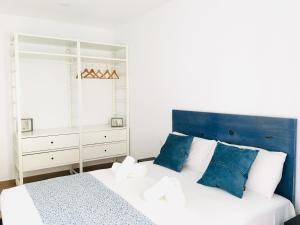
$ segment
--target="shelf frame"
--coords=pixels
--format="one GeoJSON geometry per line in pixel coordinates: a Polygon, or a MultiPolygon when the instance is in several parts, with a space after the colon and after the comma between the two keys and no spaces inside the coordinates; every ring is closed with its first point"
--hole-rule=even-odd
{"type": "MultiPolygon", "coordinates": [[[[99,61],[105,63],[110,62],[114,64],[121,63],[126,66],[124,73],[126,74],[126,79],[124,89],[127,101],[125,111],[124,119],[126,119],[126,126],[118,129],[126,129],[127,137],[127,150],[126,154],[130,155],[129,146],[129,131],[129,92],[128,87],[129,83],[128,64],[128,49],[127,45],[99,42],[81,41],[83,40],[56,37],[21,33],[14,33],[12,43],[14,49],[12,59],[15,65],[12,74],[14,76],[15,82],[12,86],[15,91],[16,99],[14,105],[16,113],[15,120],[15,128],[14,149],[17,149],[15,162],[16,168],[16,183],[19,185],[23,184],[24,174],[22,160],[23,155],[22,146],[22,139],[30,137],[24,137],[23,133],[21,133],[21,116],[22,116],[20,104],[20,60],[27,56],[44,56],[70,59],[77,67],[76,71],[78,75],[81,73],[82,65],[87,60],[99,61]],[[39,51],[33,48],[27,47],[33,44],[35,39],[45,39],[45,43],[50,43],[51,47],[55,46],[63,49],[66,50],[71,48],[74,54],[63,53],[43,50],[39,51]],[[83,45],[99,45],[98,53],[102,51],[101,46],[104,52],[107,51],[111,51],[113,57],[109,57],[97,55],[82,54],[83,45]],[[21,44],[22,38],[24,38],[24,43],[28,45],[23,50],[21,44]],[[57,41],[57,46],[55,41],[57,41]]],[[[78,76],[78,107],[79,121],[78,132],[76,127],[72,132],[79,133],[79,163],[80,172],[83,172],[83,164],[84,162],[83,157],[82,134],[86,132],[86,127],[82,125],[82,81],[81,76],[78,76]]],[[[116,105],[115,92],[113,94],[113,113],[115,114],[116,105]]],[[[117,86],[113,82],[113,92],[117,86]]]]}
{"type": "Polygon", "coordinates": [[[78,56],[74,54],[67,54],[55,53],[47,52],[31,51],[21,50],[20,49],[19,54],[24,55],[29,55],[46,56],[51,56],[64,57],[77,58],[78,56]]]}

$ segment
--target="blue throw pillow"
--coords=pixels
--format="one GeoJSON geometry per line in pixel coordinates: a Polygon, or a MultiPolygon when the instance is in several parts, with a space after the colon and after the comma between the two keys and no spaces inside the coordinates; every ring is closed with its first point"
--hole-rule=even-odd
{"type": "Polygon", "coordinates": [[[160,152],[158,156],[154,161],[154,164],[156,164],[170,169],[179,172],[181,171],[186,160],[189,154],[191,146],[193,139],[193,137],[189,136],[182,136],[171,134],[170,133],[165,143],[162,147],[160,152]]]}
{"type": "Polygon", "coordinates": [[[207,169],[198,183],[208,186],[220,188],[228,192],[237,197],[242,198],[245,185],[248,178],[248,173],[259,151],[255,150],[239,149],[239,148],[218,143],[211,161],[207,169]]]}

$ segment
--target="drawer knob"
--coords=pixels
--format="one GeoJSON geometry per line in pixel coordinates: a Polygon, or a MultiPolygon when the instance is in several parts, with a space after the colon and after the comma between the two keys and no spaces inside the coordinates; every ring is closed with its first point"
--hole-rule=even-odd
{"type": "Polygon", "coordinates": [[[53,144],[55,142],[52,141],[49,143],[53,144]]]}
{"type": "Polygon", "coordinates": [[[108,136],[103,136],[106,138],[108,136]]]}
{"type": "Polygon", "coordinates": [[[54,157],[51,157],[51,160],[54,160],[54,157]]]}
{"type": "Polygon", "coordinates": [[[106,152],[108,150],[103,150],[106,152]]]}

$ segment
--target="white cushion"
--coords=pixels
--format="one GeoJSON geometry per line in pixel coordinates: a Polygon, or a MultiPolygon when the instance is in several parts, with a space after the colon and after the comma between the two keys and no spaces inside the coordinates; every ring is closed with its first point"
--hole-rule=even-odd
{"type": "Polygon", "coordinates": [[[277,152],[265,150],[264,149],[247,146],[233,145],[227,143],[221,142],[220,143],[237,147],[242,149],[259,150],[256,158],[252,165],[248,175],[248,179],[245,186],[247,191],[252,191],[262,195],[266,197],[271,198],[273,195],[282,177],[282,173],[285,160],[287,154],[282,152],[277,152]]]}
{"type": "MultiPolygon", "coordinates": [[[[201,173],[198,175],[202,175],[206,170],[211,160],[215,150],[217,143],[215,140],[210,140],[197,137],[194,137],[193,140],[188,158],[184,166],[185,168],[201,173]]],[[[173,132],[173,134],[178,135],[185,135],[177,132],[173,132]]]]}

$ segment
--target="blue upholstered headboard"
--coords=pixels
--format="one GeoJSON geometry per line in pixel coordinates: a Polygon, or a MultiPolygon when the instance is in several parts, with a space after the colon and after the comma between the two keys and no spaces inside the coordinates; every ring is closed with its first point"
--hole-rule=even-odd
{"type": "Polygon", "coordinates": [[[202,137],[208,139],[214,139],[234,144],[258,147],[273,151],[281,151],[287,153],[287,157],[285,162],[282,179],[275,192],[285,197],[295,204],[295,201],[296,149],[297,127],[297,121],[296,119],[240,115],[200,112],[177,110],[173,110],[172,115],[172,126],[174,131],[198,137],[202,137]]]}

